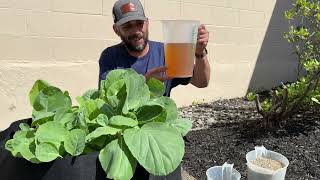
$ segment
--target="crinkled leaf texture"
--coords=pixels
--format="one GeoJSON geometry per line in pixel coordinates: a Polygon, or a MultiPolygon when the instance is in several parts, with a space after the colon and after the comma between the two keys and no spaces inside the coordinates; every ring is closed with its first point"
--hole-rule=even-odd
{"type": "Polygon", "coordinates": [[[85,144],[86,132],[80,129],[75,129],[69,132],[68,133],[64,141],[64,147],[67,152],[73,156],[75,156],[80,155],[83,151],[85,147],[85,144]]]}
{"type": "Polygon", "coordinates": [[[36,159],[35,152],[35,144],[34,131],[30,130],[31,131],[19,130],[21,131],[17,131],[14,136],[13,139],[8,140],[5,145],[5,148],[11,152],[13,156],[22,157],[34,163],[39,163],[39,161],[40,160],[36,159]]]}
{"type": "Polygon", "coordinates": [[[41,90],[38,95],[35,99],[33,104],[33,108],[37,111],[54,112],[62,108],[71,108],[71,100],[68,94],[67,93],[63,93],[60,89],[52,86],[50,86],[41,90]]]}
{"type": "Polygon", "coordinates": [[[121,79],[123,79],[124,73],[125,75],[126,70],[121,69],[117,69],[109,72],[105,80],[102,80],[100,86],[100,97],[101,99],[105,99],[107,96],[108,89],[112,86],[111,85],[121,79]]]}
{"type": "Polygon", "coordinates": [[[69,92],[62,92],[59,88],[51,86],[46,82],[42,80],[37,80],[39,81],[36,81],[31,90],[29,93],[29,97],[30,103],[31,104],[33,108],[32,119],[33,119],[32,126],[38,126],[45,123],[53,120],[56,112],[62,109],[66,110],[71,109],[71,99],[68,93],[69,92]]]}
{"type": "Polygon", "coordinates": [[[35,101],[41,90],[50,86],[46,81],[41,80],[37,80],[34,84],[32,88],[29,93],[29,100],[32,107],[34,107],[34,105],[35,101]]]}

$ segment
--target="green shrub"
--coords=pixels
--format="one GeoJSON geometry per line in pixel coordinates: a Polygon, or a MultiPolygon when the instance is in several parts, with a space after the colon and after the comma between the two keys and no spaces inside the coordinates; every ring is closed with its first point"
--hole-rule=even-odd
{"type": "Polygon", "coordinates": [[[290,25],[289,31],[285,33],[284,38],[293,46],[295,54],[296,54],[299,60],[299,73],[298,75],[299,79],[295,82],[282,86],[271,92],[273,98],[269,98],[260,103],[259,96],[256,96],[257,100],[256,101],[258,110],[263,116],[267,124],[271,125],[276,124],[280,121],[284,120],[293,115],[301,108],[307,108],[313,105],[318,105],[320,100],[320,24],[320,2],[317,0],[296,0],[291,9],[285,12],[285,16],[288,20],[290,25]]]}

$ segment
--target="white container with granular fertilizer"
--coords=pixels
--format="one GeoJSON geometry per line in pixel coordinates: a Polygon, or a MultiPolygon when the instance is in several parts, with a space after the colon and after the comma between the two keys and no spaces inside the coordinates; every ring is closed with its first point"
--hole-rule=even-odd
{"type": "Polygon", "coordinates": [[[254,148],[256,149],[246,154],[247,165],[248,173],[248,180],[284,180],[285,178],[287,168],[289,164],[289,162],[287,158],[281,154],[278,153],[273,151],[268,150],[263,146],[254,148]]]}

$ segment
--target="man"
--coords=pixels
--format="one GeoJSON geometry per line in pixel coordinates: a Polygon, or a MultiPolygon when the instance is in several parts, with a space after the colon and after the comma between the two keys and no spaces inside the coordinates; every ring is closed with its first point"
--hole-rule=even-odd
{"type": "MultiPolygon", "coordinates": [[[[99,86],[101,80],[105,79],[108,72],[115,69],[132,68],[140,74],[144,75],[147,81],[151,77],[164,81],[166,88],[165,95],[170,96],[171,89],[179,85],[186,85],[190,83],[197,87],[202,88],[207,87],[210,79],[210,66],[206,55],[207,53],[206,48],[209,38],[209,34],[204,25],[200,25],[198,29],[198,35],[195,56],[195,64],[193,74],[193,76],[189,78],[176,78],[170,79],[164,75],[166,70],[164,52],[164,44],[159,42],[149,41],[148,36],[149,21],[146,17],[142,6],[139,0],[119,0],[114,4],[113,11],[114,23],[113,28],[114,32],[121,38],[122,42],[114,46],[109,47],[102,52],[99,62],[99,66],[100,70],[99,75],[99,86]]],[[[181,179],[180,167],[173,174],[163,178],[164,179],[172,179],[176,180],[181,179]],[[176,176],[178,173],[179,177],[176,176]]],[[[153,179],[162,179],[154,177],[153,179]]]]}
{"type": "Polygon", "coordinates": [[[190,78],[179,78],[169,79],[164,75],[166,71],[164,57],[164,44],[157,42],[149,41],[148,37],[149,31],[148,32],[149,24],[148,20],[145,16],[143,8],[139,0],[119,0],[114,4],[113,11],[114,23],[113,28],[115,33],[121,38],[122,42],[114,46],[105,49],[101,55],[99,62],[100,71],[99,74],[99,81],[105,78],[107,73],[112,70],[122,68],[132,68],[139,73],[144,75],[146,79],[153,77],[165,81],[166,89],[165,96],[170,96],[171,89],[180,84],[185,85],[190,83],[197,87],[202,88],[207,87],[210,79],[210,66],[206,54],[206,48],[209,38],[209,34],[204,25],[200,25],[198,32],[198,36],[195,55],[195,63],[193,76],[190,78]]]}

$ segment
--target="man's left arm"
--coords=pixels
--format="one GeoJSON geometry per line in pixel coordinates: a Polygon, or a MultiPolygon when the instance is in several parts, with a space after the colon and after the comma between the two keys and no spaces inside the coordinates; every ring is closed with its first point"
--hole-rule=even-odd
{"type": "Polygon", "coordinates": [[[199,88],[203,88],[208,86],[210,78],[210,65],[208,59],[206,55],[207,54],[206,47],[208,43],[209,37],[209,33],[205,27],[204,25],[200,25],[198,31],[197,43],[196,47],[195,56],[196,59],[194,69],[193,76],[191,79],[191,84],[199,88]]]}

